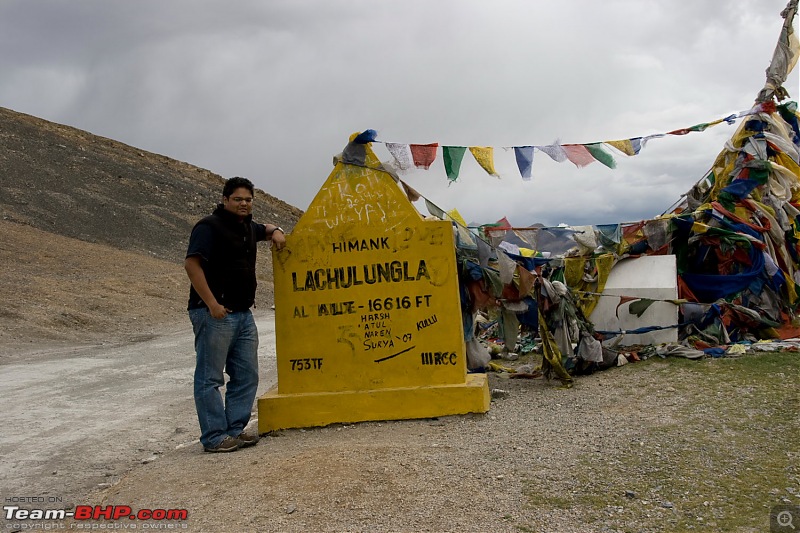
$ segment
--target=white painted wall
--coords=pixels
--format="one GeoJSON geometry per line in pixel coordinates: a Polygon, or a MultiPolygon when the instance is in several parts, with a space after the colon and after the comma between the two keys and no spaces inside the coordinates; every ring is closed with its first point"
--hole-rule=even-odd
{"type": "MultiPolygon", "coordinates": [[[[674,254],[664,256],[645,256],[633,259],[625,259],[616,264],[609,276],[604,293],[595,309],[589,317],[596,329],[608,331],[630,330],[648,326],[664,326],[678,324],[678,306],[668,302],[655,302],[639,317],[628,311],[629,301],[621,305],[618,312],[619,318],[615,314],[619,299],[611,296],[630,296],[655,299],[678,299],[676,262],[674,254]]],[[[657,344],[678,342],[678,328],[672,328],[636,335],[626,334],[620,344],[624,346],[638,344],[657,344]]]]}

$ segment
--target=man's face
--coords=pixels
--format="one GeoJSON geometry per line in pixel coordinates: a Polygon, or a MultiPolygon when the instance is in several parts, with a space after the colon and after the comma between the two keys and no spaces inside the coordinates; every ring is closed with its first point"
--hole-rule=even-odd
{"type": "Polygon", "coordinates": [[[253,196],[249,190],[245,187],[239,187],[233,191],[229,197],[223,196],[223,205],[224,209],[241,217],[245,217],[252,213],[252,208],[253,196]]]}

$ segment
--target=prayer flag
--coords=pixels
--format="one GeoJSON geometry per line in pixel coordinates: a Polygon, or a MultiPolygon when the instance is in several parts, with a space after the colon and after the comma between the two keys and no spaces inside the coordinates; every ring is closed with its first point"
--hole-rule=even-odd
{"type": "Polygon", "coordinates": [[[491,246],[485,240],[481,238],[477,238],[476,241],[478,251],[478,255],[480,266],[485,268],[488,267],[489,259],[491,258],[493,251],[491,246]]]}
{"type": "Polygon", "coordinates": [[[641,149],[645,147],[647,142],[652,139],[664,137],[667,134],[652,134],[654,135],[649,135],[642,138],[640,138],[641,145],[641,149]]]}
{"type": "Polygon", "coordinates": [[[446,214],[450,219],[456,221],[460,225],[466,227],[467,224],[456,208],[446,212],[446,214]]]}
{"type": "Polygon", "coordinates": [[[534,146],[523,146],[521,147],[514,147],[515,157],[521,176],[525,180],[530,180],[531,178],[532,165],[534,154],[534,146]]]}
{"type": "Polygon", "coordinates": [[[421,198],[421,195],[412,187],[405,182],[400,179],[400,182],[409,201],[415,202],[421,198]]]}
{"type": "Polygon", "coordinates": [[[616,307],[615,312],[616,317],[619,319],[619,310],[620,306],[626,303],[634,301],[639,299],[639,297],[629,296],[622,296],[618,297],[620,298],[619,302],[616,307]]]}
{"type": "Polygon", "coordinates": [[[446,220],[446,213],[440,208],[427,199],[425,200],[427,211],[428,209],[429,214],[441,220],[446,220]]]}
{"type": "Polygon", "coordinates": [[[409,145],[412,155],[414,164],[417,168],[421,168],[427,170],[436,158],[438,143],[431,143],[426,145],[414,144],[409,145]]]}
{"type": "Polygon", "coordinates": [[[594,143],[585,145],[586,148],[595,159],[603,164],[609,168],[613,169],[616,168],[616,164],[611,154],[606,151],[602,146],[603,143],[594,143]]]}
{"type": "Polygon", "coordinates": [[[505,285],[512,283],[514,272],[516,271],[517,263],[504,252],[499,249],[497,251],[498,267],[501,282],[505,285]]]}
{"type": "Polygon", "coordinates": [[[513,227],[505,216],[504,217],[497,221],[492,226],[499,228],[511,229],[513,227]]]}
{"type": "Polygon", "coordinates": [[[636,155],[636,151],[631,140],[626,138],[625,140],[605,141],[605,143],[613,147],[623,153],[629,156],[636,155]]]}
{"type": "Polygon", "coordinates": [[[629,313],[634,314],[641,319],[642,314],[655,302],[655,300],[646,298],[642,298],[637,301],[631,303],[628,308],[629,313]]]}
{"type": "Polygon", "coordinates": [[[531,246],[532,249],[537,250],[537,238],[538,229],[518,229],[513,232],[522,240],[531,246]]]}
{"type": "Polygon", "coordinates": [[[580,144],[568,144],[566,145],[562,145],[568,159],[579,168],[584,167],[595,161],[595,159],[586,147],[580,144]]]}
{"type": "Polygon", "coordinates": [[[564,150],[560,144],[550,144],[552,145],[540,146],[536,146],[534,147],[544,152],[552,159],[557,162],[562,162],[567,160],[567,156],[564,150]]]}
{"type": "Polygon", "coordinates": [[[493,147],[469,147],[470,151],[478,163],[488,174],[499,177],[494,167],[493,158],[493,147]]]}
{"type": "Polygon", "coordinates": [[[443,146],[443,159],[447,177],[451,181],[455,181],[457,180],[463,158],[466,151],[466,147],[460,146],[443,146]]]}
{"type": "Polygon", "coordinates": [[[411,152],[408,144],[392,143],[386,142],[385,145],[387,149],[396,161],[400,170],[407,171],[413,167],[413,161],[411,152]]]}

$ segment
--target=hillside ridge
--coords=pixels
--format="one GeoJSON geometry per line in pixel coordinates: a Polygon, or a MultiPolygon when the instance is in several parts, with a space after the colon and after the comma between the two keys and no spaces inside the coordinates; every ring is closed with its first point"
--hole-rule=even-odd
{"type": "MultiPolygon", "coordinates": [[[[0,218],[64,236],[89,242],[106,244],[123,250],[143,252],[173,261],[182,260],[191,227],[200,218],[210,212],[219,200],[224,178],[208,170],[84,131],[0,107],[0,218]]],[[[303,211],[259,189],[256,195],[253,218],[276,223],[287,229],[293,228],[303,211]]]]}
{"type": "MultiPolygon", "coordinates": [[[[68,126],[0,107],[0,263],[0,294],[6,294],[6,305],[0,309],[0,339],[6,343],[38,343],[46,341],[103,341],[122,336],[130,339],[184,319],[189,284],[182,267],[191,229],[198,220],[211,212],[219,201],[224,178],[208,170],[68,126]]],[[[303,211],[257,188],[254,205],[254,220],[277,224],[291,232],[303,211]]],[[[257,308],[272,305],[272,262],[268,243],[261,243],[257,271],[259,287],[256,299],[257,308]]]]}

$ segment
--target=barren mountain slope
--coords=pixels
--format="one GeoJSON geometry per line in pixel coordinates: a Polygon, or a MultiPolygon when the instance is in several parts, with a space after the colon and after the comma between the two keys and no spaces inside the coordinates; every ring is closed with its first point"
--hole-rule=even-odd
{"type": "MultiPolygon", "coordinates": [[[[223,178],[203,169],[70,127],[0,108],[0,261],[0,293],[7,304],[0,309],[0,340],[29,342],[40,338],[69,339],[143,331],[169,318],[180,319],[189,287],[181,266],[192,225],[211,210],[219,199],[223,178]]],[[[264,192],[256,190],[255,219],[277,223],[289,231],[303,212],[264,192]]],[[[256,305],[271,305],[271,265],[269,249],[262,244],[258,272],[261,287],[256,305]]]]}

